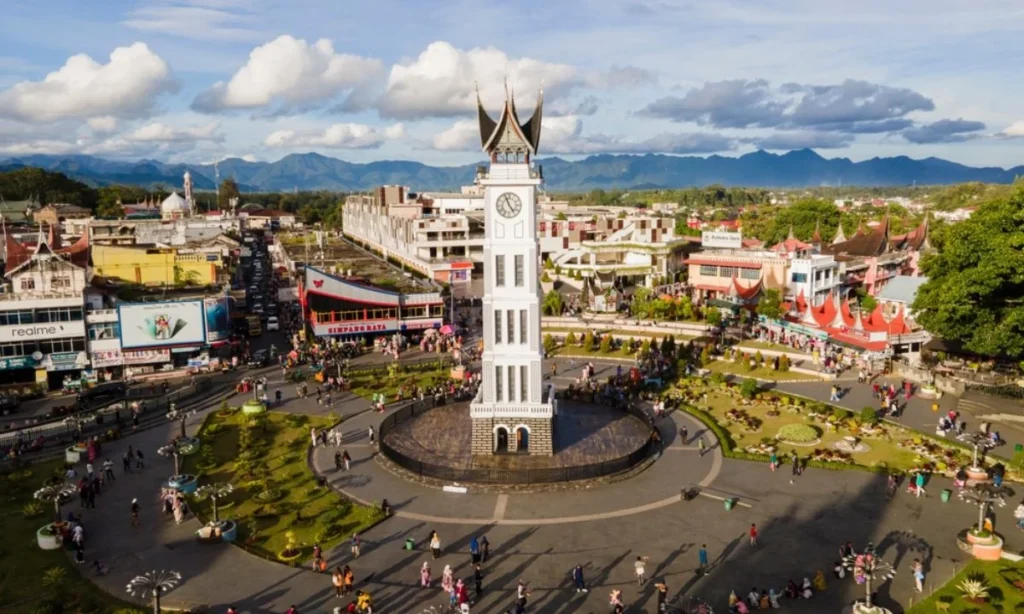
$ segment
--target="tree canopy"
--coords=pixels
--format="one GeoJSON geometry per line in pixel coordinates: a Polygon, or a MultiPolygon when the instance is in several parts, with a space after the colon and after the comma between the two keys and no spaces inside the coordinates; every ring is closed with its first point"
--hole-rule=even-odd
{"type": "Polygon", "coordinates": [[[969,220],[944,228],[941,251],[924,256],[921,263],[922,273],[930,279],[919,289],[913,307],[917,321],[931,333],[945,339],[961,342],[967,350],[986,356],[1005,356],[1017,358],[1024,356],[1024,184],[1018,184],[1010,195],[997,197],[982,204],[969,220]]]}
{"type": "Polygon", "coordinates": [[[93,209],[97,202],[97,191],[82,182],[73,180],[62,174],[29,167],[26,167],[0,173],[0,195],[6,200],[36,200],[42,205],[54,203],[65,203],[93,209]]]}
{"type": "MultiPolygon", "coordinates": [[[[220,184],[218,196],[218,206],[220,210],[230,210],[230,204],[232,199],[241,199],[241,194],[237,182],[232,178],[225,178],[220,184]]],[[[238,207],[244,203],[238,202],[238,207]]]]}
{"type": "Polygon", "coordinates": [[[781,318],[783,314],[781,306],[782,298],[778,289],[766,289],[757,306],[757,313],[769,319],[777,320],[781,318]]]}

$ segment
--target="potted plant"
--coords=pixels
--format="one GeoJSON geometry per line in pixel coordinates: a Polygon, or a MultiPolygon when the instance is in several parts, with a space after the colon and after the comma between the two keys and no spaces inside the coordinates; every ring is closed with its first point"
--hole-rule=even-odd
{"type": "Polygon", "coordinates": [[[302,551],[297,542],[294,532],[290,530],[285,533],[286,541],[286,546],[278,555],[278,559],[284,562],[290,563],[299,559],[302,555],[302,551]]]}

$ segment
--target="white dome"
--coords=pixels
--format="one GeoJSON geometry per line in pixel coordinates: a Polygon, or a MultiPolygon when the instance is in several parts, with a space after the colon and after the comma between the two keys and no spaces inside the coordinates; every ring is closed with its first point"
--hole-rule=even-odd
{"type": "Polygon", "coordinates": [[[162,214],[177,213],[183,212],[187,210],[187,204],[184,198],[179,195],[175,192],[174,192],[163,200],[160,206],[161,212],[162,214]]]}

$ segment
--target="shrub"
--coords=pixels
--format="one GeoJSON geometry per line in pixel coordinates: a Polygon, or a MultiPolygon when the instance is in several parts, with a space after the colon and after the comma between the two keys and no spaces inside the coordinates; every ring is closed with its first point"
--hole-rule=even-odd
{"type": "Polygon", "coordinates": [[[709,382],[716,386],[720,386],[725,383],[726,379],[723,373],[715,371],[710,374],[709,378],[709,382]]]}
{"type": "Polygon", "coordinates": [[[566,338],[566,345],[569,346],[575,345],[577,343],[577,339],[574,332],[570,331],[566,338]]]}
{"type": "Polygon", "coordinates": [[[764,358],[760,350],[758,350],[755,355],[755,360],[758,366],[759,366],[764,362],[764,358]]]}
{"type": "Polygon", "coordinates": [[[29,518],[41,515],[44,511],[42,503],[38,501],[31,501],[22,506],[22,512],[24,517],[29,518]]]}
{"type": "Polygon", "coordinates": [[[748,399],[752,399],[758,390],[758,384],[756,380],[749,378],[743,381],[740,386],[740,392],[742,396],[748,399]]]}
{"type": "Polygon", "coordinates": [[[790,361],[788,355],[782,354],[779,359],[779,371],[789,371],[790,367],[790,361]]]}
{"type": "Polygon", "coordinates": [[[545,352],[550,355],[556,348],[557,346],[556,342],[550,333],[546,333],[543,339],[543,347],[545,352]]]}
{"type": "Polygon", "coordinates": [[[599,351],[602,353],[608,353],[612,350],[611,343],[612,338],[610,334],[606,334],[602,336],[599,346],[599,351]]]}
{"type": "Polygon", "coordinates": [[[710,364],[712,359],[710,345],[705,345],[701,352],[700,357],[700,366],[705,367],[710,364]]]}
{"type": "Polygon", "coordinates": [[[861,423],[869,425],[876,425],[879,421],[875,408],[871,406],[864,406],[860,412],[859,417],[861,423]]]}
{"type": "Polygon", "coordinates": [[[552,282],[551,281],[551,279],[549,275],[547,270],[544,270],[541,276],[540,281],[546,283],[552,282]]]}
{"type": "Polygon", "coordinates": [[[832,407],[832,415],[838,420],[846,420],[851,416],[851,412],[843,408],[839,407],[832,407]]]}
{"type": "Polygon", "coordinates": [[[632,355],[634,350],[635,344],[635,340],[631,337],[621,345],[620,350],[623,356],[628,356],[632,355]]]}
{"type": "Polygon", "coordinates": [[[583,343],[583,350],[590,353],[594,348],[595,342],[595,338],[593,332],[588,330],[584,336],[583,343]]]}
{"type": "Polygon", "coordinates": [[[343,527],[338,524],[329,524],[316,533],[315,538],[316,542],[321,543],[329,541],[341,535],[343,531],[343,527]]]}
{"type": "Polygon", "coordinates": [[[651,351],[651,343],[650,339],[645,339],[641,345],[640,351],[641,357],[645,357],[649,355],[651,351]]]}
{"type": "Polygon", "coordinates": [[[777,436],[779,440],[787,442],[798,443],[809,443],[819,439],[820,433],[815,427],[805,424],[795,423],[783,426],[778,432],[777,436]]]}

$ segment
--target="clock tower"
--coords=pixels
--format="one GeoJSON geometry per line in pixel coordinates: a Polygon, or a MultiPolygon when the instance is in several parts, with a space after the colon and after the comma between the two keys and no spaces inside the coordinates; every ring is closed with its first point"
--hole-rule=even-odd
{"type": "Polygon", "coordinates": [[[524,123],[519,120],[513,99],[507,94],[500,116],[494,121],[484,109],[478,95],[478,116],[482,146],[489,158],[489,165],[478,172],[478,181],[485,191],[485,218],[484,269],[482,387],[471,405],[472,431],[472,453],[477,456],[507,453],[553,455],[552,425],[555,412],[554,387],[544,388],[540,320],[539,249],[537,235],[537,190],[542,181],[540,168],[532,165],[539,144],[543,98],[541,92],[534,115],[524,123]]]}

